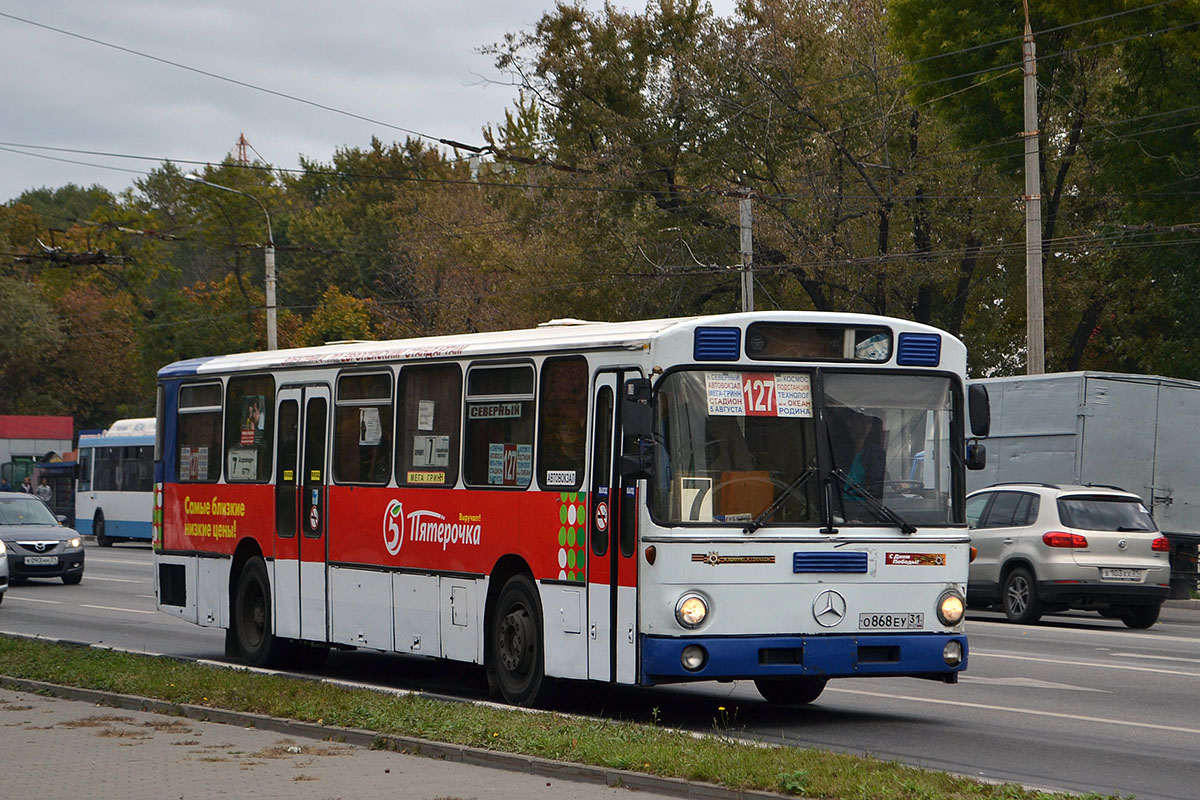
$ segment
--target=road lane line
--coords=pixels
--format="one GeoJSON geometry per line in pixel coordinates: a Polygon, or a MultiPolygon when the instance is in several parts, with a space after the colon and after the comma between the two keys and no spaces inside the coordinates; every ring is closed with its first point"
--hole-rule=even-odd
{"type": "Polygon", "coordinates": [[[826,688],[827,692],[836,692],[878,698],[904,700],[925,704],[931,703],[978,710],[1003,712],[1013,714],[1061,719],[1076,722],[1083,722],[1195,735],[1200,737],[1200,729],[1123,720],[1118,720],[1057,712],[1023,709],[961,701],[957,701],[841,688],[826,688]]]}
{"type": "Polygon", "coordinates": [[[34,598],[11,594],[11,592],[6,592],[6,598],[12,600],[37,603],[56,604],[62,604],[62,601],[34,598]]]}
{"type": "Polygon", "coordinates": [[[1200,658],[1191,658],[1175,657],[1146,654],[1119,652],[1114,652],[1110,654],[1115,657],[1124,657],[1138,659],[1169,661],[1193,664],[1200,664],[1200,658]]]}
{"type": "Polygon", "coordinates": [[[1188,677],[1200,677],[1200,672],[1173,670],[1155,667],[1148,667],[1125,664],[1111,664],[1088,661],[1071,661],[1054,658],[1046,658],[989,652],[971,649],[969,653],[970,658],[984,657],[1006,659],[1058,665],[1067,665],[1105,669],[1122,670],[1188,677]]]}
{"type": "Polygon", "coordinates": [[[97,605],[81,604],[79,608],[85,608],[116,611],[132,613],[147,614],[157,614],[158,612],[154,610],[149,611],[145,610],[132,609],[97,605]]]}
{"type": "Polygon", "coordinates": [[[129,583],[146,583],[148,579],[124,579],[96,576],[89,573],[88,578],[89,582],[94,581],[129,583]]]}

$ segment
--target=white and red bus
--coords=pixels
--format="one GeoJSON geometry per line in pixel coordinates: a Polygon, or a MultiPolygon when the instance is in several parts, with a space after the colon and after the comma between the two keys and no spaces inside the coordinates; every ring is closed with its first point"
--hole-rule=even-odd
{"type": "MultiPolygon", "coordinates": [[[[227,653],[255,665],[313,665],[332,648],[357,648],[483,664],[498,695],[512,704],[538,704],[564,679],[634,685],[751,679],[768,701],[802,703],[813,701],[831,677],[913,676],[954,683],[968,656],[962,621],[970,549],[964,511],[965,470],[983,451],[967,442],[966,353],[960,341],[938,329],[897,319],[853,314],[770,312],[612,323],[560,320],[534,329],[325,346],[194,359],[166,366],[158,373],[155,550],[158,609],[198,625],[225,628],[227,653]]],[[[970,395],[978,435],[985,435],[986,395],[970,395]]]]}

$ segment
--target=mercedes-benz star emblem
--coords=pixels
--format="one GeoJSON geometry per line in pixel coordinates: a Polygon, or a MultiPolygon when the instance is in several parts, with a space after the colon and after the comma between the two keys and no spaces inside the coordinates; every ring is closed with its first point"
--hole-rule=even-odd
{"type": "Polygon", "coordinates": [[[847,606],[845,598],[835,590],[825,590],[816,596],[813,605],[813,615],[818,624],[824,627],[834,627],[845,618],[847,606]]]}

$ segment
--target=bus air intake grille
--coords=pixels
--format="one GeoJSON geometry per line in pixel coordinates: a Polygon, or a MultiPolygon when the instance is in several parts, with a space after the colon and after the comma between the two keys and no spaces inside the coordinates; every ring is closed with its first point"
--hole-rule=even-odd
{"type": "Polygon", "coordinates": [[[940,362],[940,354],[941,336],[937,334],[905,332],[898,335],[897,364],[901,365],[922,366],[938,366],[940,362]]]}
{"type": "Polygon", "coordinates": [[[694,349],[693,356],[696,361],[736,361],[740,355],[740,345],[741,329],[732,327],[698,327],[694,335],[694,349]]]}
{"type": "Polygon", "coordinates": [[[866,552],[794,552],[793,557],[793,573],[866,573],[868,569],[868,556],[866,552]]]}

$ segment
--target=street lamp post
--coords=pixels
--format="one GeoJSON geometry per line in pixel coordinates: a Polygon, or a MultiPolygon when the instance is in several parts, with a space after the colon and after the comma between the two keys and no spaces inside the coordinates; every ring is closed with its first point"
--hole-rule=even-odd
{"type": "Polygon", "coordinates": [[[194,173],[190,173],[184,176],[185,180],[247,197],[255,202],[263,212],[266,219],[268,237],[268,241],[264,249],[265,257],[265,285],[266,307],[267,350],[277,350],[275,251],[270,217],[264,205],[255,196],[244,191],[213,183],[194,173]]]}

